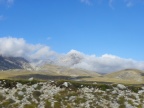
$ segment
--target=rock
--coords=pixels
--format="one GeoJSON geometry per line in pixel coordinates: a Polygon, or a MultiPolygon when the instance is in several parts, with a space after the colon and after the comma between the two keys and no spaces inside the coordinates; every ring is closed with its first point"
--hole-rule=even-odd
{"type": "Polygon", "coordinates": [[[117,94],[117,91],[115,90],[111,92],[113,93],[111,94],[117,94]]]}
{"type": "Polygon", "coordinates": [[[54,83],[54,81],[49,81],[52,83],[54,83]]]}
{"type": "Polygon", "coordinates": [[[83,85],[80,86],[83,87],[83,85]]]}
{"type": "Polygon", "coordinates": [[[139,89],[138,94],[140,94],[144,93],[144,90],[140,90],[139,89]]]}
{"type": "Polygon", "coordinates": [[[127,102],[125,102],[125,107],[128,108],[135,108],[127,102]]]}
{"type": "Polygon", "coordinates": [[[2,82],[3,81],[0,81],[0,85],[2,82]]]}
{"type": "Polygon", "coordinates": [[[97,84],[97,82],[92,83],[95,84],[97,84]]]}
{"type": "Polygon", "coordinates": [[[17,83],[16,86],[18,88],[22,88],[23,85],[21,83],[17,83]]]}
{"type": "Polygon", "coordinates": [[[142,87],[141,87],[144,91],[144,86],[142,87]]]}
{"type": "Polygon", "coordinates": [[[125,90],[126,88],[124,85],[120,84],[118,84],[117,87],[118,88],[121,90],[125,90]]]}
{"type": "Polygon", "coordinates": [[[66,87],[68,87],[72,84],[68,82],[64,82],[62,85],[66,87]]]}
{"type": "Polygon", "coordinates": [[[25,94],[21,91],[19,91],[18,94],[19,96],[23,96],[25,94]]]}
{"type": "Polygon", "coordinates": [[[68,98],[70,99],[69,100],[70,102],[75,100],[76,98],[76,96],[72,96],[68,98]]]}
{"type": "Polygon", "coordinates": [[[106,89],[107,92],[112,91],[110,89],[106,89]]]}
{"type": "Polygon", "coordinates": [[[32,81],[35,79],[32,77],[27,80],[32,81]]]}
{"type": "Polygon", "coordinates": [[[38,86],[38,84],[34,84],[34,85],[31,86],[36,89],[38,86]]]}

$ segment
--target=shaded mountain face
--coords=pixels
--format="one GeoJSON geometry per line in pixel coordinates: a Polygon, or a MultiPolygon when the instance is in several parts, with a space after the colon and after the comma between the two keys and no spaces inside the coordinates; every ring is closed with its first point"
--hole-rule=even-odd
{"type": "Polygon", "coordinates": [[[16,69],[31,69],[31,67],[28,61],[25,59],[21,57],[6,57],[0,56],[0,70],[16,69]]]}

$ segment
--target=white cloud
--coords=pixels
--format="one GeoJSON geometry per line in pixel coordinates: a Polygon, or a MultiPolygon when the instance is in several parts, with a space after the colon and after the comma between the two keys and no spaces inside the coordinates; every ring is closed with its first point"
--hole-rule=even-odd
{"type": "MultiPolygon", "coordinates": [[[[124,3],[127,8],[128,6],[128,8],[133,6],[138,3],[142,3],[140,4],[144,3],[144,0],[94,0],[101,4],[103,3],[101,2],[108,2],[109,7],[113,9],[114,9],[115,5],[114,6],[114,2],[115,4],[119,2],[117,1],[123,2],[124,3]]],[[[90,0],[80,0],[81,2],[89,5],[94,3],[94,1],[90,0]]]]}
{"type": "Polygon", "coordinates": [[[109,0],[109,6],[113,9],[114,9],[113,4],[114,0],[109,0]]]}
{"type": "Polygon", "coordinates": [[[14,1],[15,0],[0,0],[0,4],[5,5],[9,7],[12,5],[13,5],[14,1]]]}
{"type": "Polygon", "coordinates": [[[58,65],[67,66],[73,68],[79,68],[93,71],[100,72],[109,72],[121,70],[123,69],[134,68],[143,70],[144,68],[144,61],[138,61],[130,59],[127,59],[112,55],[108,54],[105,54],[99,57],[98,57],[95,55],[87,55],[81,52],[74,50],[69,51],[67,54],[59,54],[52,50],[51,50],[49,46],[38,44],[30,44],[28,43],[22,38],[2,37],[4,38],[0,38],[0,54],[2,54],[4,56],[11,56],[18,57],[16,56],[25,57],[31,59],[37,63],[39,66],[39,64],[47,62],[47,63],[53,61],[53,63],[57,64],[58,65]]]}
{"type": "Polygon", "coordinates": [[[15,0],[7,0],[7,5],[9,6],[13,5],[14,1],[15,0]]]}
{"type": "Polygon", "coordinates": [[[26,43],[26,41],[22,38],[17,38],[7,37],[3,37],[5,38],[0,38],[0,54],[4,56],[10,56],[19,57],[17,56],[23,57],[27,57],[27,58],[29,57],[33,59],[41,59],[49,57],[54,55],[56,53],[49,48],[49,47],[44,45],[38,44],[35,45],[26,43]]]}
{"type": "Polygon", "coordinates": [[[91,4],[91,0],[80,0],[81,2],[89,5],[91,4]]]}
{"type": "Polygon", "coordinates": [[[79,68],[93,71],[100,72],[108,72],[117,71],[119,70],[131,68],[144,69],[144,62],[140,62],[130,59],[126,59],[118,57],[113,55],[107,54],[105,54],[100,57],[98,57],[94,55],[86,55],[80,52],[73,50],[71,50],[71,51],[64,55],[58,60],[58,64],[60,65],[69,66],[73,68],[79,68]]]}
{"type": "Polygon", "coordinates": [[[132,7],[134,4],[132,0],[125,0],[126,6],[128,7],[132,7]]]}

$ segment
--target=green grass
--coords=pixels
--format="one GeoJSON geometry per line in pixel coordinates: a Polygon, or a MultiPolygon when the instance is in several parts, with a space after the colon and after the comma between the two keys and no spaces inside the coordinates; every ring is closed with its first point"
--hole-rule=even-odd
{"type": "Polygon", "coordinates": [[[4,107],[5,108],[10,108],[12,105],[13,103],[14,105],[15,101],[11,99],[7,99],[9,100],[6,100],[1,104],[2,108],[4,107]]]}
{"type": "Polygon", "coordinates": [[[51,101],[50,103],[47,99],[47,101],[45,101],[45,108],[52,108],[51,105],[51,101]]]}
{"type": "Polygon", "coordinates": [[[120,105],[119,108],[125,108],[125,104],[124,104],[126,100],[125,101],[125,97],[122,96],[118,98],[120,99],[117,101],[119,104],[120,105]]]}
{"type": "Polygon", "coordinates": [[[128,90],[129,89],[132,91],[136,93],[138,93],[139,90],[141,90],[141,86],[136,87],[138,86],[128,86],[128,90]]]}
{"type": "Polygon", "coordinates": [[[24,108],[37,108],[37,105],[35,104],[28,104],[24,105],[24,108]]]}
{"type": "Polygon", "coordinates": [[[128,100],[128,103],[133,106],[134,106],[134,104],[132,100],[128,100]]]}
{"type": "Polygon", "coordinates": [[[59,101],[57,102],[54,103],[54,108],[61,108],[61,103],[59,101]]]}
{"type": "Polygon", "coordinates": [[[33,93],[33,97],[39,101],[40,101],[39,97],[41,94],[41,92],[39,91],[34,91],[33,93]]]}
{"type": "Polygon", "coordinates": [[[5,98],[1,93],[0,96],[0,101],[1,103],[4,99],[5,101],[5,98]]]}

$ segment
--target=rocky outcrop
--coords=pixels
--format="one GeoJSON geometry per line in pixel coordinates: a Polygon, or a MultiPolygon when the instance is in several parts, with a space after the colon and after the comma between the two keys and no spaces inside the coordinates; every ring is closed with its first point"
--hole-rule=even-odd
{"type": "Polygon", "coordinates": [[[33,82],[36,80],[28,81],[27,83],[21,82],[15,81],[17,82],[11,82],[13,81],[8,82],[4,80],[0,82],[0,107],[5,107],[11,106],[11,108],[63,108],[144,108],[144,96],[143,87],[139,87],[139,88],[132,86],[125,86],[121,84],[116,85],[110,84],[87,84],[76,82],[57,82],[53,81],[43,82],[33,82]]]}

